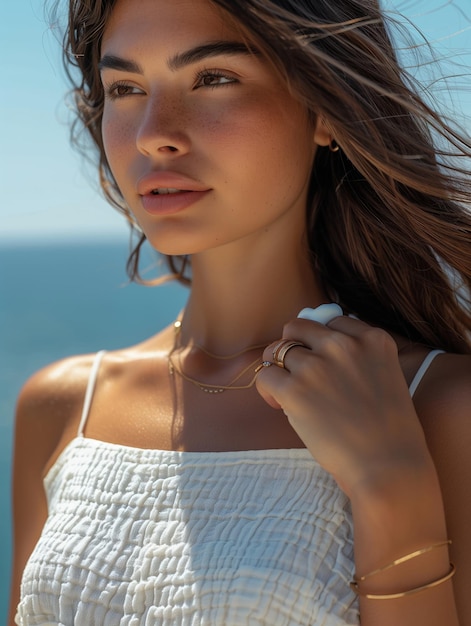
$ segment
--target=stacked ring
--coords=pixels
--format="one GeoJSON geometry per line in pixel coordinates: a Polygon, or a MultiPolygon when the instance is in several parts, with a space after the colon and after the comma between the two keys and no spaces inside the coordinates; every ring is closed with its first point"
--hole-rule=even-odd
{"type": "Polygon", "coordinates": [[[285,364],[285,358],[288,351],[295,347],[306,347],[304,343],[294,340],[290,340],[286,339],[282,340],[276,344],[273,350],[273,361],[278,367],[286,369],[285,364]]]}

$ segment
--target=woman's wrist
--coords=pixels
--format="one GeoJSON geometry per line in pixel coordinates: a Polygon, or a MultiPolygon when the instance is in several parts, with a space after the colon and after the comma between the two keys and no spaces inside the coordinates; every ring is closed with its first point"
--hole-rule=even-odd
{"type": "Polygon", "coordinates": [[[432,461],[401,477],[401,472],[391,475],[389,481],[377,479],[355,491],[351,501],[354,529],[355,572],[352,579],[360,581],[355,590],[359,594],[362,625],[367,626],[395,626],[399,623],[403,626],[422,626],[434,624],[458,625],[452,583],[448,539],[445,518],[439,481],[432,461]],[[401,559],[418,551],[417,557],[401,559]],[[398,559],[403,561],[391,566],[398,559]]]}
{"type": "MultiPolygon", "coordinates": [[[[388,480],[384,477],[377,479],[357,490],[351,499],[355,541],[355,559],[357,576],[361,577],[405,555],[449,539],[447,535],[442,497],[437,475],[432,462],[412,472],[399,472],[388,480]]],[[[445,575],[450,569],[447,545],[445,544],[435,550],[429,551],[394,568],[387,569],[368,581],[368,589],[373,593],[379,591],[392,593],[423,584],[445,575]]]]}

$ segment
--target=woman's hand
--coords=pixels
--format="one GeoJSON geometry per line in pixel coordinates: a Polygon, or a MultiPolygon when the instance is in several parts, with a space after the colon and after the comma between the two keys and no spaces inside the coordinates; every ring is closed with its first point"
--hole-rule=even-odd
{"type": "MultiPolygon", "coordinates": [[[[460,598],[461,616],[468,616],[469,561],[464,547],[468,543],[466,498],[455,496],[457,483],[469,484],[467,459],[454,437],[469,438],[469,430],[459,425],[468,422],[469,377],[454,374],[455,387],[449,391],[441,384],[437,393],[438,403],[430,417],[422,404],[421,417],[437,423],[439,436],[429,429],[428,435],[433,443],[439,437],[435,452],[444,469],[441,476],[448,504],[447,512],[451,535],[447,533],[445,514],[440,482],[399,361],[397,346],[390,334],[355,319],[339,316],[324,324],[304,319],[293,320],[285,326],[282,338],[300,342],[305,346],[291,347],[285,355],[283,368],[273,365],[261,368],[257,380],[257,389],[270,406],[283,409],[290,423],[318,463],[333,476],[350,500],[354,530],[355,570],[361,576],[379,568],[401,556],[452,537],[457,573],[454,580],[460,598]],[[451,421],[440,416],[444,408],[451,421]]],[[[459,624],[452,584],[449,580],[426,591],[395,600],[381,602],[360,597],[361,624],[388,626],[400,624],[405,626],[459,624]]],[[[364,592],[386,594],[410,590],[434,580],[439,580],[450,570],[448,550],[441,548],[378,574],[364,585],[364,592]]],[[[276,360],[277,342],[265,349],[263,359],[272,362],[276,360]]]]}
{"type": "MultiPolygon", "coordinates": [[[[415,411],[399,361],[396,343],[387,332],[352,318],[341,316],[334,319],[326,325],[304,319],[295,319],[284,327],[283,338],[301,342],[306,346],[291,348],[284,359],[285,369],[275,366],[263,368],[258,375],[257,390],[272,407],[283,409],[292,426],[316,460],[335,478],[341,488],[350,498],[360,490],[374,488],[395,480],[403,481],[411,471],[430,466],[430,458],[421,426],[415,411]]],[[[265,349],[263,358],[272,362],[275,343],[265,349]]]]}

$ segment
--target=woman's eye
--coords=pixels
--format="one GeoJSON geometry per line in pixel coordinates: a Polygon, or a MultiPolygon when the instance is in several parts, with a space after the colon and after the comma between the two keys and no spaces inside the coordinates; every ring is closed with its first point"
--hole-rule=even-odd
{"type": "Polygon", "coordinates": [[[126,83],[117,82],[112,84],[108,87],[105,90],[106,97],[112,100],[114,99],[123,98],[127,96],[144,93],[141,90],[134,86],[130,85],[126,83]]]}
{"type": "Polygon", "coordinates": [[[224,74],[220,72],[212,71],[205,71],[198,74],[196,78],[196,88],[203,87],[213,87],[225,86],[229,84],[236,83],[237,81],[234,77],[224,74]]]}

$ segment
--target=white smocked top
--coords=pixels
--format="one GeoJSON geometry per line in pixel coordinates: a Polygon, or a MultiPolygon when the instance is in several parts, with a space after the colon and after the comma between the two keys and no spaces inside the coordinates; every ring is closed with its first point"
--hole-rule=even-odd
{"type": "MultiPolygon", "coordinates": [[[[182,452],[135,448],[87,438],[83,435],[102,353],[98,354],[91,372],[78,435],[66,447],[44,480],[48,503],[48,517],[41,536],[24,570],[16,623],[21,626],[337,626],[359,625],[358,601],[348,585],[353,573],[353,531],[349,502],[330,475],[319,466],[306,449],[285,449],[224,452],[182,452]]],[[[412,394],[438,350],[428,355],[411,386],[412,394]]]]}

